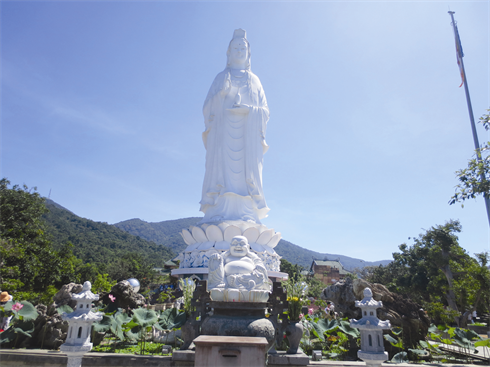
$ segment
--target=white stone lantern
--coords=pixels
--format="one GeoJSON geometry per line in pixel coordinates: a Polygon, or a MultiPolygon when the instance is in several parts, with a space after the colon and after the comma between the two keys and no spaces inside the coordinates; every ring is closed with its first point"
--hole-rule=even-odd
{"type": "Polygon", "coordinates": [[[379,365],[388,359],[388,353],[384,351],[383,336],[383,329],[389,329],[391,326],[389,321],[384,321],[377,319],[376,310],[382,306],[382,301],[375,301],[372,297],[372,292],[370,288],[365,288],[363,293],[365,297],[360,301],[356,301],[356,306],[362,309],[362,317],[359,321],[354,319],[350,320],[350,326],[360,329],[361,339],[361,348],[358,352],[358,358],[362,359],[368,366],[374,366],[379,365]]]}
{"type": "Polygon", "coordinates": [[[68,355],[68,367],[80,367],[82,362],[83,355],[87,352],[91,350],[93,345],[90,341],[92,323],[96,321],[100,321],[103,317],[101,313],[92,312],[92,302],[98,300],[99,296],[91,293],[91,283],[87,280],[83,285],[82,292],[72,295],[72,300],[75,300],[77,303],[75,311],[69,314],[63,313],[61,316],[64,321],[68,321],[69,325],[66,342],[60,346],[60,350],[68,355]]]}

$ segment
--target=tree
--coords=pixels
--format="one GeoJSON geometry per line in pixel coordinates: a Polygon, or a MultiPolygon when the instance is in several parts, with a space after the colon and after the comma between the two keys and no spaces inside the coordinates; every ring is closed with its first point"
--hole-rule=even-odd
{"type": "Polygon", "coordinates": [[[117,259],[116,259],[107,266],[106,271],[109,277],[118,281],[125,280],[131,278],[137,278],[143,288],[147,287],[152,281],[156,274],[150,261],[142,256],[142,254],[134,252],[135,253],[128,253],[117,259]]]}
{"type": "MultiPolygon", "coordinates": [[[[463,202],[468,199],[473,199],[479,195],[490,196],[490,142],[487,142],[480,148],[475,151],[475,157],[468,162],[468,167],[460,170],[455,173],[460,183],[456,187],[456,191],[448,203],[452,205],[458,202],[463,202]]],[[[490,114],[485,114],[481,117],[479,122],[483,124],[486,130],[490,130],[490,114]]],[[[490,109],[486,111],[490,113],[490,109]]]]}
{"type": "Polygon", "coordinates": [[[373,273],[368,277],[368,281],[384,284],[392,291],[403,295],[423,304],[440,303],[448,305],[452,310],[464,312],[472,305],[482,304],[481,299],[486,299],[489,287],[490,278],[486,266],[488,259],[488,254],[477,254],[480,263],[469,255],[459,245],[456,234],[461,232],[461,224],[457,221],[451,220],[445,224],[432,227],[424,233],[415,238],[413,246],[403,244],[399,246],[400,252],[393,253],[394,261],[385,267],[381,266],[374,269],[373,273]]]}
{"type": "Polygon", "coordinates": [[[47,210],[44,204],[44,199],[36,192],[36,188],[30,189],[26,186],[21,187],[16,185],[9,189],[10,182],[4,178],[0,180],[0,210],[1,214],[0,223],[0,283],[2,290],[30,292],[40,292],[44,290],[50,285],[60,286],[64,283],[75,280],[75,268],[78,260],[73,256],[70,245],[65,246],[59,251],[55,251],[46,233],[46,226],[41,217],[47,210]]]}
{"type": "Polygon", "coordinates": [[[303,267],[297,264],[293,264],[281,257],[280,262],[280,271],[288,274],[288,278],[294,280],[298,279],[301,273],[304,269],[303,267]]]}

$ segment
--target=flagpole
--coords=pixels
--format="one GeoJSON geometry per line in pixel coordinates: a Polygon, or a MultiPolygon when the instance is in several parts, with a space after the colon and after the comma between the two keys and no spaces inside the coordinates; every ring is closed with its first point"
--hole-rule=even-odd
{"type": "MultiPolygon", "coordinates": [[[[466,75],[464,67],[463,58],[463,54],[458,31],[456,25],[453,14],[456,12],[450,11],[447,12],[450,14],[452,20],[452,24],[455,37],[458,62],[460,65],[462,71],[462,75],[466,98],[473,138],[478,163],[482,163],[482,159],[480,149],[473,112],[466,75]]],[[[483,193],[489,224],[490,226],[490,200],[489,196],[485,193],[483,193]]],[[[481,175],[481,180],[484,181],[485,177],[483,173],[481,175]]]]}

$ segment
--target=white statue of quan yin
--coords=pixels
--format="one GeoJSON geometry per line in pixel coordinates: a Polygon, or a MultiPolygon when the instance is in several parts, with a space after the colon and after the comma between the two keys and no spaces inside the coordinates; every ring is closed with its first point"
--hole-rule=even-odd
{"type": "Polygon", "coordinates": [[[232,240],[229,250],[221,254],[215,253],[209,258],[207,287],[213,301],[244,302],[267,302],[271,288],[271,284],[269,280],[267,271],[261,259],[255,254],[251,252],[247,238],[243,236],[235,236],[232,240]]]}
{"type": "Polygon", "coordinates": [[[203,134],[203,140],[206,150],[206,171],[202,191],[201,210],[205,215],[201,223],[213,222],[229,220],[250,222],[260,224],[260,220],[266,217],[269,210],[265,201],[262,184],[263,155],[268,149],[265,139],[266,127],[270,115],[265,95],[259,78],[251,72],[250,61],[251,53],[245,30],[237,29],[234,34],[227,51],[227,67],[217,75],[209,91],[203,107],[205,122],[205,130],[203,134]]]}

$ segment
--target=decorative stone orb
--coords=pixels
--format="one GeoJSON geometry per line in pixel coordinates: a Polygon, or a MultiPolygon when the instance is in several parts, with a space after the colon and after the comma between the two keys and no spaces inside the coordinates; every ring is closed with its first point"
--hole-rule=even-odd
{"type": "Polygon", "coordinates": [[[131,278],[127,280],[133,288],[136,293],[138,293],[140,289],[140,283],[137,279],[133,278],[131,278]]]}

